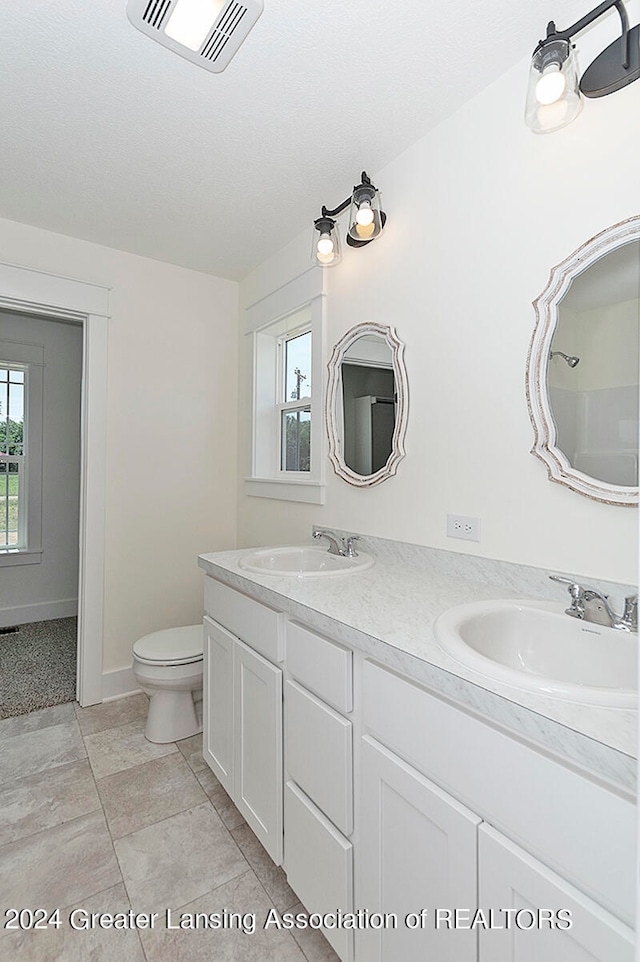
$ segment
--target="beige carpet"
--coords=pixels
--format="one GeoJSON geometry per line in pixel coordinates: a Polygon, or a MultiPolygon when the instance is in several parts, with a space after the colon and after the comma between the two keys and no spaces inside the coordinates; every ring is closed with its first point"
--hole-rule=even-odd
{"type": "Polygon", "coordinates": [[[0,719],[16,716],[47,707],[73,701],[76,693],[77,621],[75,617],[21,625],[15,630],[0,629],[0,719]]]}

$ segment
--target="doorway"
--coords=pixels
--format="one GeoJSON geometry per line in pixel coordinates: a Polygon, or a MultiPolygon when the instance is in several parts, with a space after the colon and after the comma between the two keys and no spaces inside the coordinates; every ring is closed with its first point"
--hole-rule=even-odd
{"type": "Polygon", "coordinates": [[[107,356],[108,288],[29,268],[0,263],[0,310],[52,319],[62,322],[81,324],[83,333],[81,412],[79,554],[76,698],[83,707],[102,702],[102,654],[103,636],[105,527],[104,522],[106,472],[107,356]]]}
{"type": "Polygon", "coordinates": [[[80,491],[80,427],[83,345],[83,328],[79,322],[37,317],[23,313],[0,311],[0,675],[3,679],[0,717],[9,717],[75,700],[76,693],[80,491]]]}

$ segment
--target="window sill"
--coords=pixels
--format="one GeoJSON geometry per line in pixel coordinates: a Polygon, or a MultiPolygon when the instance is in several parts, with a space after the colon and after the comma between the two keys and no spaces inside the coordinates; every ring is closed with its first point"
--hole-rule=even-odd
{"type": "Polygon", "coordinates": [[[42,550],[12,549],[0,549],[0,566],[15,566],[41,563],[42,557],[42,550]]]}
{"type": "Polygon", "coordinates": [[[317,481],[305,480],[279,479],[245,478],[245,491],[248,496],[317,504],[324,504],[325,498],[325,485],[317,481]]]}

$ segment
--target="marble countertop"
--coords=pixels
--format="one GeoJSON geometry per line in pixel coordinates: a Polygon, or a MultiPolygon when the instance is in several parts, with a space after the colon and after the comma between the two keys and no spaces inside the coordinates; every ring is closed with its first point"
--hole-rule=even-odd
{"type": "Polygon", "coordinates": [[[303,622],[337,642],[361,650],[387,666],[421,682],[447,698],[519,736],[626,791],[635,792],[636,772],[637,711],[576,704],[518,689],[481,676],[453,660],[435,641],[433,623],[440,613],[460,603],[500,598],[557,597],[555,589],[548,590],[537,570],[484,559],[465,560],[465,556],[408,546],[414,552],[380,551],[375,539],[363,539],[362,548],[377,557],[375,565],[367,570],[342,576],[312,577],[278,576],[248,572],[237,563],[251,548],[200,555],[199,565],[210,575],[303,622]]]}

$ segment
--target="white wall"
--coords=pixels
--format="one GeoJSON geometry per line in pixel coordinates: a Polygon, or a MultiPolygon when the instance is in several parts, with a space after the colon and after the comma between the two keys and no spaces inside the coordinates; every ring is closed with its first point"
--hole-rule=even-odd
{"type": "Polygon", "coordinates": [[[80,407],[82,364],[82,330],[81,326],[0,312],[0,339],[39,345],[44,348],[43,456],[42,471],[42,561],[34,565],[4,566],[0,569],[0,618],[3,625],[73,615],[77,609],[79,504],[80,490],[80,407]]]}
{"type": "MultiPolygon", "coordinates": [[[[244,545],[307,539],[312,522],[448,549],[631,583],[637,578],[637,510],[599,504],[547,480],[545,466],[528,452],[534,442],[525,399],[524,372],[535,316],[530,302],[544,289],[551,268],[597,232],[640,211],[640,123],[640,82],[600,101],[589,101],[575,123],[554,135],[534,136],[522,122],[528,63],[523,61],[383,170],[368,172],[381,191],[389,222],[382,238],[363,250],[345,250],[341,264],[330,270],[327,349],[354,324],[367,320],[392,324],[405,342],[410,392],[407,454],[396,477],[373,489],[353,489],[328,471],[326,504],[322,508],[246,497],[240,481],[239,540],[244,545]],[[480,517],[483,526],[480,545],[446,538],[447,512],[480,517]]],[[[241,288],[241,301],[246,306],[308,267],[310,236],[306,231],[246,279],[241,288]]],[[[248,460],[249,372],[245,363],[241,416],[240,479],[246,474],[248,460]]],[[[337,204],[343,198],[317,196],[317,206],[337,204]]],[[[354,171],[344,170],[345,194],[353,181],[354,171]]],[[[366,140],[363,136],[363,167],[366,163],[366,140]]]]}
{"type": "Polygon", "coordinates": [[[139,636],[152,630],[200,621],[202,610],[202,577],[197,565],[198,552],[234,547],[236,536],[236,501],[237,287],[236,283],[5,220],[0,222],[0,260],[111,287],[109,333],[105,605],[103,670],[108,671],[131,666],[130,647],[139,636]]]}

